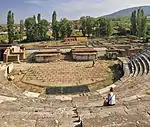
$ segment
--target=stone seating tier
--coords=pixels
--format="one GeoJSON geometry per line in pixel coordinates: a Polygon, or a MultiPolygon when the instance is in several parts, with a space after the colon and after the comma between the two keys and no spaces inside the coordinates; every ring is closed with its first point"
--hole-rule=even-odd
{"type": "MultiPolygon", "coordinates": [[[[128,77],[129,75],[132,76],[136,76],[134,77],[139,76],[141,76],[145,74],[148,74],[150,70],[150,50],[148,49],[146,49],[144,50],[139,53],[137,53],[137,54],[130,57],[129,56],[128,64],[128,68],[129,72],[128,77]]],[[[127,69],[126,70],[127,72],[127,69]]]]}

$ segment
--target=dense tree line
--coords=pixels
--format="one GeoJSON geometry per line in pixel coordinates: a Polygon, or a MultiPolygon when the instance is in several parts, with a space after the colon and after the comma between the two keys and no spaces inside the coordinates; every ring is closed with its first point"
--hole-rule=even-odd
{"type": "Polygon", "coordinates": [[[142,8],[138,8],[140,9],[133,11],[131,17],[108,18],[104,18],[100,17],[101,18],[95,18],[88,16],[84,16],[79,19],[80,20],[73,21],[63,18],[59,21],[57,19],[57,14],[55,10],[52,15],[52,20],[53,21],[49,22],[46,20],[41,18],[41,14],[38,14],[37,17],[35,15],[26,19],[25,20],[25,21],[21,20],[20,23],[20,30],[15,30],[14,23],[14,14],[10,11],[8,12],[7,19],[8,37],[9,43],[11,43],[15,40],[18,40],[23,41],[24,39],[24,35],[26,35],[27,39],[25,40],[30,41],[38,41],[49,40],[50,38],[47,34],[49,26],[51,26],[52,32],[52,36],[54,40],[63,39],[66,37],[71,37],[72,35],[76,36],[77,35],[91,37],[109,37],[113,35],[114,36],[117,31],[118,36],[122,36],[122,35],[126,36],[128,34],[134,35],[140,38],[142,37],[144,41],[146,38],[147,32],[148,34],[147,28],[150,29],[150,27],[147,27],[147,18],[144,14],[144,12],[142,8]]]}
{"type": "Polygon", "coordinates": [[[100,19],[96,20],[95,25],[96,23],[95,27],[95,31],[94,29],[95,35],[96,37],[103,36],[107,36],[108,37],[112,35],[113,30],[112,23],[110,19],[102,18],[98,18],[100,19]]]}
{"type": "Polygon", "coordinates": [[[41,15],[39,13],[37,17],[37,19],[35,15],[32,17],[28,17],[30,18],[25,19],[25,23],[23,20],[20,20],[20,24],[19,28],[20,28],[19,30],[15,28],[16,26],[14,24],[14,13],[13,13],[10,11],[9,10],[7,17],[7,23],[8,35],[8,39],[9,43],[13,43],[13,41],[18,40],[23,41],[24,33],[24,29],[26,32],[26,37],[27,37],[26,41],[38,41],[47,40],[50,38],[47,35],[49,22],[47,20],[43,19],[41,19],[41,15]]]}
{"type": "Polygon", "coordinates": [[[27,41],[38,41],[47,40],[48,38],[48,36],[46,35],[48,31],[48,26],[49,24],[47,20],[43,19],[41,19],[41,15],[39,13],[37,17],[37,19],[35,15],[32,17],[27,18],[25,21],[25,25],[26,31],[27,41]]]}
{"type": "Polygon", "coordinates": [[[23,20],[20,21],[20,30],[19,31],[15,28],[17,27],[14,23],[14,12],[13,14],[10,10],[7,15],[7,23],[8,35],[8,39],[9,43],[13,43],[15,40],[21,40],[19,41],[23,40],[23,36],[24,26],[23,20]]]}
{"type": "Polygon", "coordinates": [[[107,36],[107,37],[111,36],[113,31],[112,22],[110,19],[102,18],[98,18],[96,19],[92,17],[88,16],[84,17],[81,17],[80,20],[79,27],[82,32],[83,36],[89,36],[98,37],[107,36]]]}
{"type": "Polygon", "coordinates": [[[142,36],[144,41],[146,39],[147,27],[147,18],[144,14],[144,12],[142,8],[139,8],[137,12],[135,9],[132,13],[131,18],[131,34],[134,35],[138,36],[140,39],[142,36]]]}
{"type": "Polygon", "coordinates": [[[53,37],[56,39],[60,38],[69,37],[71,36],[73,31],[75,28],[82,32],[82,36],[89,36],[87,37],[93,36],[98,37],[103,36],[107,36],[107,37],[112,35],[113,29],[111,20],[103,18],[100,18],[96,19],[92,17],[88,16],[84,17],[81,17],[78,23],[74,24],[73,22],[66,19],[66,18],[60,20],[62,21],[58,22],[56,18],[56,13],[54,10],[52,17],[52,23],[53,33],[53,37]]]}
{"type": "Polygon", "coordinates": [[[59,21],[57,21],[57,15],[55,11],[54,11],[52,15],[52,34],[55,40],[58,39],[62,39],[66,37],[70,37],[72,33],[73,29],[73,22],[68,20],[69,19],[64,18],[59,21]]]}

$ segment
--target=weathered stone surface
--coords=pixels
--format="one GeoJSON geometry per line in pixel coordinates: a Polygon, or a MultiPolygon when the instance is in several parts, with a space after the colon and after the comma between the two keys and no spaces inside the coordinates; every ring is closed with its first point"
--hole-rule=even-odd
{"type": "Polygon", "coordinates": [[[40,95],[40,93],[31,92],[25,91],[23,94],[28,97],[34,98],[35,97],[39,97],[40,95]]]}
{"type": "Polygon", "coordinates": [[[36,124],[36,120],[26,120],[22,119],[18,120],[20,119],[13,120],[9,119],[10,120],[0,119],[0,127],[35,127],[36,124]]]}
{"type": "Polygon", "coordinates": [[[0,96],[0,103],[8,101],[15,101],[17,98],[10,97],[4,96],[0,96]]]}

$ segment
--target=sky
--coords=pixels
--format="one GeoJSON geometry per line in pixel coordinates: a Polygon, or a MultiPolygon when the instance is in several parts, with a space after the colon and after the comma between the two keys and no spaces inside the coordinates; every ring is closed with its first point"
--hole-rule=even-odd
{"type": "Polygon", "coordinates": [[[15,22],[18,23],[19,23],[19,21],[31,16],[36,15],[39,13],[41,13],[42,18],[46,19],[49,21],[51,21],[51,16],[54,10],[58,13],[57,14],[58,20],[62,18],[66,18],[71,19],[73,20],[78,19],[82,16],[88,16],[97,17],[115,12],[119,10],[132,7],[141,6],[150,5],[150,0],[0,0],[1,4],[0,5],[0,24],[5,24],[6,22],[7,13],[10,9],[15,15],[15,22]]]}

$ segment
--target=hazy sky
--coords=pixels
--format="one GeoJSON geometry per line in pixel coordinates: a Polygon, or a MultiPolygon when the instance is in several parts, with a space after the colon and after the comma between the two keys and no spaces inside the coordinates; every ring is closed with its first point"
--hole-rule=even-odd
{"type": "Polygon", "coordinates": [[[41,13],[42,17],[50,21],[53,10],[56,10],[58,17],[58,19],[65,17],[71,19],[77,19],[82,16],[91,16],[96,17],[111,13],[119,10],[131,7],[147,5],[150,5],[150,0],[0,0],[1,4],[0,5],[0,24],[2,23],[6,23],[6,19],[8,10],[12,10],[14,12],[15,16],[15,21],[18,22],[19,22],[20,19],[24,19],[35,14],[36,15],[39,13],[41,13]]]}

